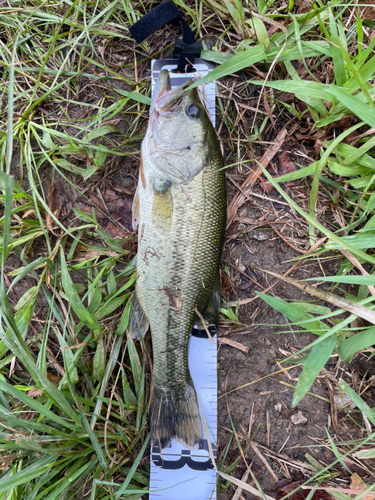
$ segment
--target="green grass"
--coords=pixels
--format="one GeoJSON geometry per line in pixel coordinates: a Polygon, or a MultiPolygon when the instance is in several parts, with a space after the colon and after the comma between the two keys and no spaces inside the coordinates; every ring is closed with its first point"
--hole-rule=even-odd
{"type": "MultiPolygon", "coordinates": [[[[74,498],[81,494],[88,498],[141,498],[148,489],[148,464],[142,460],[147,445],[148,369],[145,345],[135,345],[126,333],[131,294],[136,277],[131,237],[113,238],[99,225],[97,214],[103,207],[84,211],[74,202],[69,218],[61,219],[47,192],[55,182],[62,182],[71,199],[86,196],[84,188],[95,185],[107,170],[127,160],[138,159],[150,101],[149,79],[139,79],[134,67],[148,66],[151,58],[170,52],[173,46],[163,47],[157,37],[134,46],[127,27],[148,11],[150,5],[127,0],[59,3],[7,0],[0,5],[0,205],[2,267],[0,289],[0,453],[5,465],[1,465],[0,499],[74,498]],[[35,314],[41,303],[46,305],[40,322],[35,314]],[[13,290],[23,290],[23,296],[14,301],[13,290]],[[125,132],[117,127],[120,118],[125,123],[125,132]]],[[[294,394],[294,405],[303,398],[332,353],[345,360],[375,344],[373,295],[368,285],[375,285],[375,167],[374,110],[375,39],[367,36],[374,26],[371,20],[363,20],[355,2],[315,1],[303,12],[293,0],[241,2],[208,0],[188,2],[175,1],[203,43],[202,58],[219,64],[212,74],[218,79],[238,73],[246,76],[243,94],[251,93],[250,85],[269,96],[274,113],[284,121],[292,118],[315,131],[333,131],[333,139],[322,141],[318,160],[275,180],[264,174],[305,222],[311,245],[323,236],[327,237],[306,260],[334,254],[342,259],[339,275],[323,278],[333,286],[325,298],[335,309],[330,312],[312,308],[310,303],[294,303],[259,293],[260,298],[285,315],[294,326],[319,336],[302,359],[303,369],[294,394]],[[342,215],[343,225],[334,227],[316,210],[323,192],[342,215]],[[280,183],[295,179],[309,188],[308,207],[284,191],[280,183]],[[339,287],[349,283],[357,285],[355,296],[339,287]],[[282,91],[295,95],[293,103],[282,102],[282,91]],[[294,65],[300,61],[305,71],[298,75],[294,65]],[[213,47],[207,45],[206,33],[213,34],[213,47]],[[351,126],[343,130],[342,119],[351,119],[351,126]],[[356,132],[360,135],[348,145],[348,136],[356,132]],[[360,318],[358,327],[348,327],[356,318],[360,318]],[[345,319],[334,319],[338,314],[347,312],[345,319]],[[304,111],[297,107],[298,102],[306,104],[304,111]],[[363,276],[358,265],[369,273],[363,276]]],[[[226,164],[237,164],[236,112],[220,97],[217,108],[226,130],[223,140],[235,153],[226,157],[226,164]]],[[[248,136],[241,138],[239,153],[241,157],[253,141],[264,141],[263,132],[270,123],[268,114],[255,114],[248,136]]],[[[344,381],[339,388],[355,402],[360,412],[375,426],[375,412],[344,381]]],[[[375,434],[351,446],[352,453],[370,445],[375,434]]],[[[220,470],[221,478],[237,483],[225,468],[220,470]]],[[[237,312],[222,308],[225,315],[235,321],[237,312]]],[[[309,481],[319,481],[319,470],[309,481]]]]}

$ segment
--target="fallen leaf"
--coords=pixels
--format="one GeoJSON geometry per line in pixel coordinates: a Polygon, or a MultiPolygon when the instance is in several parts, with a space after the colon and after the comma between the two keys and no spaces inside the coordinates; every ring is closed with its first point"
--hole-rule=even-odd
{"type": "Polygon", "coordinates": [[[41,389],[33,388],[27,392],[27,395],[32,398],[34,398],[38,397],[43,394],[43,391],[41,389]]]}
{"type": "MultiPolygon", "coordinates": [[[[38,397],[43,394],[43,389],[33,388],[27,392],[28,396],[34,398],[38,397]]],[[[62,377],[47,373],[47,378],[57,387],[62,379],[62,377]]]]}
{"type": "Polygon", "coordinates": [[[280,164],[279,175],[284,175],[296,171],[296,168],[295,164],[290,158],[287,152],[287,151],[284,150],[278,157],[280,164]]]}
{"type": "MultiPolygon", "coordinates": [[[[253,168],[248,175],[245,180],[241,185],[241,192],[237,193],[229,204],[227,211],[227,226],[228,228],[232,221],[238,210],[246,200],[246,196],[244,193],[248,188],[256,183],[263,173],[259,165],[253,168]]],[[[265,152],[259,162],[266,169],[283,144],[288,133],[292,135],[293,130],[287,130],[286,125],[276,137],[273,142],[265,152]]]]}
{"type": "MultiPolygon", "coordinates": [[[[254,487],[255,483],[251,476],[245,463],[244,463],[242,459],[241,461],[237,466],[235,470],[235,477],[244,481],[248,484],[252,485],[254,487]]],[[[250,467],[251,470],[256,478],[260,477],[262,475],[263,469],[254,463],[252,463],[250,467]]]]}
{"type": "Polygon", "coordinates": [[[61,347],[60,349],[63,350],[70,350],[78,348],[85,347],[91,344],[86,342],[85,343],[81,343],[70,346],[61,347]]]}
{"type": "MultiPolygon", "coordinates": [[[[369,486],[361,479],[357,473],[354,473],[351,477],[350,491],[351,489],[355,495],[366,490],[369,486]]],[[[362,500],[373,500],[374,496],[373,494],[374,493],[362,496],[362,500]]]]}
{"type": "MultiPolygon", "coordinates": [[[[263,180],[259,183],[260,187],[265,193],[270,194],[274,189],[272,185],[272,184],[264,182],[263,183],[263,180]]],[[[265,178],[264,179],[265,181],[265,178]]]]}
{"type": "Polygon", "coordinates": [[[133,196],[134,192],[117,183],[111,182],[110,180],[110,186],[112,190],[122,193],[127,194],[125,195],[133,196]]]}
{"type": "MultiPolygon", "coordinates": [[[[118,253],[109,249],[105,249],[100,251],[93,250],[91,251],[87,251],[87,247],[83,245],[81,245],[81,247],[76,249],[78,249],[81,254],[82,255],[75,256],[74,259],[76,261],[82,262],[81,261],[93,259],[105,255],[112,257],[117,257],[118,253]]],[[[80,245],[78,243],[77,247],[80,245]]]]}
{"type": "Polygon", "coordinates": [[[101,224],[106,233],[113,238],[128,238],[129,234],[132,230],[132,205],[133,201],[129,190],[117,184],[111,187],[106,187],[103,193],[97,189],[98,194],[92,193],[88,194],[89,200],[81,196],[76,200],[84,204],[83,211],[91,216],[93,208],[97,218],[101,224]]]}
{"type": "Polygon", "coordinates": [[[115,239],[118,238],[125,238],[129,236],[129,234],[124,231],[111,222],[108,222],[107,226],[105,228],[106,233],[110,236],[115,239]]]}
{"type": "Polygon", "coordinates": [[[35,209],[28,209],[30,210],[26,210],[22,215],[22,219],[28,218],[31,214],[35,215],[35,209]]]}
{"type": "MultiPolygon", "coordinates": [[[[278,170],[278,174],[273,176],[273,178],[276,178],[286,174],[291,173],[297,170],[295,163],[291,160],[286,150],[283,150],[281,154],[279,155],[278,159],[280,164],[280,168],[278,170]]],[[[266,177],[262,174],[261,179],[260,186],[262,190],[268,194],[272,192],[274,188],[273,188],[272,184],[265,182],[267,181],[266,177]]],[[[293,181],[287,181],[287,186],[293,185],[293,181]]]]}
{"type": "Polygon", "coordinates": [[[47,378],[57,387],[62,379],[62,377],[47,373],[47,378]]]}
{"type": "Polygon", "coordinates": [[[360,17],[366,19],[373,20],[375,15],[375,11],[374,0],[366,0],[366,2],[363,2],[367,5],[359,6],[361,5],[358,6],[360,10],[360,17]]]}

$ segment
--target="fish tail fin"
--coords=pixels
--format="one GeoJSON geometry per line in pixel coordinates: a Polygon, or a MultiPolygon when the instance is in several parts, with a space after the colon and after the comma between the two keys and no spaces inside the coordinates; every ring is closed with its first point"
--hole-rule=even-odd
{"type": "Polygon", "coordinates": [[[191,382],[183,387],[173,390],[160,387],[154,386],[153,398],[150,409],[150,420],[151,442],[162,449],[168,447],[173,439],[184,446],[191,449],[198,448],[199,442],[203,437],[203,433],[197,398],[195,390],[191,382]]]}

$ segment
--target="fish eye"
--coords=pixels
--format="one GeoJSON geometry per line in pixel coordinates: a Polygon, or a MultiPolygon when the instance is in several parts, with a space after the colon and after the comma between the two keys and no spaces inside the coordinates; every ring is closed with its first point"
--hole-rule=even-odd
{"type": "Polygon", "coordinates": [[[196,119],[200,117],[202,113],[202,111],[200,107],[199,107],[195,104],[189,104],[186,108],[186,113],[188,117],[192,119],[196,119]]]}

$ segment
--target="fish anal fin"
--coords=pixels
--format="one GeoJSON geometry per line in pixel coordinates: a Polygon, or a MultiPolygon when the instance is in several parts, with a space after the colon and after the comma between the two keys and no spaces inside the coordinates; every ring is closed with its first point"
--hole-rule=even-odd
{"type": "Polygon", "coordinates": [[[128,329],[130,334],[133,339],[139,339],[147,333],[149,326],[149,322],[147,317],[140,303],[137,295],[137,291],[135,290],[132,297],[132,302],[129,321],[129,325],[128,329]]]}
{"type": "MultiPolygon", "coordinates": [[[[202,315],[206,323],[206,325],[211,335],[211,336],[215,336],[218,330],[219,319],[220,309],[220,279],[219,274],[217,274],[212,291],[211,292],[206,309],[202,315]]],[[[201,320],[198,318],[197,325],[194,329],[192,335],[198,337],[203,338],[207,338],[207,334],[201,320]]]]}

